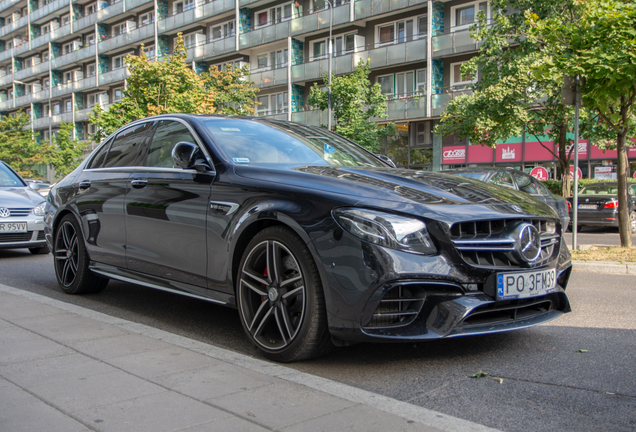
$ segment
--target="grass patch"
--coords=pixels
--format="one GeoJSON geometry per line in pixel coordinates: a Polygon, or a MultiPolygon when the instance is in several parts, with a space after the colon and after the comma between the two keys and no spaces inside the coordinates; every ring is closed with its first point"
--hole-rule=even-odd
{"type": "Polygon", "coordinates": [[[636,262],[636,247],[629,248],[619,247],[603,247],[593,246],[590,248],[585,250],[571,251],[572,257],[574,260],[589,261],[608,261],[629,262],[636,262]]]}

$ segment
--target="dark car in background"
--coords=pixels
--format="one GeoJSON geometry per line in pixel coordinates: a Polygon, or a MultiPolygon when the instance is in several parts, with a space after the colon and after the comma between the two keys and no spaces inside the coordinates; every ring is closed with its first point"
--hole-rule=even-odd
{"type": "Polygon", "coordinates": [[[520,170],[505,168],[462,168],[458,169],[446,170],[444,172],[471,178],[522,191],[544,202],[554,209],[561,219],[564,230],[568,227],[570,221],[569,208],[566,199],[552,193],[538,180],[532,176],[520,170]]]}
{"type": "Polygon", "coordinates": [[[32,254],[45,254],[49,253],[44,234],[44,224],[43,220],[45,205],[45,201],[43,197],[32,189],[20,176],[17,172],[4,162],[0,161],[0,248],[28,248],[32,254]]]}
{"type": "MultiPolygon", "coordinates": [[[[578,194],[577,230],[585,226],[602,227],[602,226],[618,228],[618,182],[602,182],[590,184],[580,190],[578,194]]],[[[629,208],[631,232],[636,234],[636,184],[628,182],[629,208]]],[[[567,199],[571,206],[573,202],[573,197],[567,199]]],[[[573,219],[572,211],[570,207],[570,215],[572,221],[573,219]]]]}
{"type": "Polygon", "coordinates": [[[278,361],[296,361],[326,353],[333,346],[362,341],[407,342],[500,332],[538,325],[571,310],[565,291],[571,270],[571,257],[562,238],[561,221],[550,207],[515,190],[446,174],[396,169],[357,145],[322,128],[257,118],[180,115],[163,115],[134,122],[111,135],[77,169],[55,185],[47,198],[46,237],[53,250],[56,276],[62,291],[73,294],[101,291],[111,278],[237,308],[246,334],[264,355],[278,361]]]}

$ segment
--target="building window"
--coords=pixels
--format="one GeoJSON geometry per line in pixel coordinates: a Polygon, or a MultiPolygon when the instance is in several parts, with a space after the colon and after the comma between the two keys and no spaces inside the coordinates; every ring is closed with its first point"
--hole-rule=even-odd
{"type": "MultiPolygon", "coordinates": [[[[319,11],[328,9],[329,3],[325,0],[312,0],[310,4],[311,5],[311,9],[310,13],[314,13],[319,11]]],[[[349,3],[349,0],[331,0],[331,4],[335,7],[341,6],[349,3]]]]}
{"type": "Polygon", "coordinates": [[[71,71],[67,72],[64,72],[63,77],[63,83],[69,83],[73,81],[73,72],[71,71]]]}
{"type": "Polygon", "coordinates": [[[32,59],[30,58],[26,59],[24,61],[23,67],[24,69],[29,68],[32,66],[32,59]]]}
{"type": "Polygon", "coordinates": [[[257,28],[286,21],[296,17],[302,16],[302,7],[300,4],[297,8],[292,2],[257,12],[255,21],[256,23],[255,27],[257,28]]]}
{"type": "Polygon", "coordinates": [[[173,5],[173,15],[175,15],[186,11],[194,8],[194,0],[184,0],[176,2],[173,5]]]}
{"type": "Polygon", "coordinates": [[[44,88],[48,89],[49,87],[50,80],[49,78],[45,78],[42,80],[42,84],[44,88]]]}
{"type": "Polygon", "coordinates": [[[86,35],[85,40],[86,45],[94,45],[95,43],[95,35],[93,34],[88,34],[90,35],[86,35]]]}
{"type": "Polygon", "coordinates": [[[376,81],[379,83],[381,88],[381,92],[389,98],[393,96],[394,92],[394,77],[392,73],[391,75],[379,76],[376,81]]]}
{"type": "Polygon", "coordinates": [[[86,74],[88,77],[93,76],[94,76],[96,72],[96,68],[95,64],[88,64],[86,70],[86,74]]]}
{"type": "MultiPolygon", "coordinates": [[[[351,34],[339,35],[332,38],[332,48],[334,57],[343,55],[354,52],[356,48],[356,34],[352,33],[351,34]]],[[[328,56],[328,39],[314,41],[312,44],[312,55],[310,61],[327,58],[328,56]]],[[[358,44],[364,46],[364,37],[358,35],[358,44]]]]}
{"type": "Polygon", "coordinates": [[[66,14],[61,17],[61,24],[62,26],[66,25],[70,23],[70,14],[66,14]]]}
{"type": "Polygon", "coordinates": [[[97,3],[92,3],[85,6],[85,16],[90,15],[97,12],[98,8],[98,7],[97,3]]]}
{"type": "Polygon", "coordinates": [[[42,53],[42,58],[44,62],[49,61],[49,51],[47,50],[42,53]]]}
{"type": "Polygon", "coordinates": [[[407,71],[378,77],[377,81],[380,85],[382,93],[386,95],[388,99],[408,97],[411,97],[415,95],[422,95],[426,94],[426,69],[419,70],[407,71]]]}
{"type": "Polygon", "coordinates": [[[51,24],[49,23],[46,24],[41,26],[41,33],[42,35],[47,34],[51,32],[51,24]]]}
{"type": "Polygon", "coordinates": [[[377,45],[381,46],[389,44],[408,42],[423,37],[427,34],[427,19],[425,14],[421,16],[383,24],[376,26],[377,32],[377,45]]]}
{"type": "Polygon", "coordinates": [[[73,42],[69,42],[71,43],[64,44],[63,47],[63,54],[65,55],[71,53],[73,50],[73,42]]]}
{"type": "Polygon", "coordinates": [[[451,85],[454,90],[464,90],[468,88],[468,86],[476,81],[471,74],[461,74],[461,67],[465,62],[451,64],[451,85]]]}
{"type": "Polygon", "coordinates": [[[113,57],[112,61],[113,69],[117,69],[125,67],[125,56],[127,55],[121,55],[113,57]]]}
{"type": "Polygon", "coordinates": [[[234,20],[214,26],[212,26],[211,31],[211,41],[223,39],[234,36],[234,20]]]}
{"type": "Polygon", "coordinates": [[[205,39],[205,37],[202,30],[199,31],[194,33],[187,34],[183,36],[183,40],[186,48],[191,48],[196,46],[202,43],[204,43],[205,39]]]}
{"type": "Polygon", "coordinates": [[[479,11],[486,13],[487,19],[490,19],[490,9],[487,1],[480,1],[466,4],[464,4],[457,6],[451,7],[451,31],[455,31],[468,28],[468,27],[476,22],[477,16],[479,11]]]}
{"type": "Polygon", "coordinates": [[[149,13],[142,14],[139,19],[139,26],[143,26],[148,25],[152,23],[154,23],[154,12],[147,12],[149,13]]]}
{"type": "Polygon", "coordinates": [[[59,115],[60,113],[60,103],[58,102],[56,102],[52,104],[52,114],[55,115],[59,115]]]}
{"type": "Polygon", "coordinates": [[[118,35],[125,34],[127,31],[127,22],[125,22],[113,26],[113,31],[112,33],[113,37],[120,36],[118,35]]]}
{"type": "Polygon", "coordinates": [[[272,115],[286,113],[288,108],[287,100],[288,98],[288,92],[283,92],[275,94],[260,96],[256,100],[261,103],[257,108],[257,115],[261,116],[266,115],[272,115]]]}
{"type": "Polygon", "coordinates": [[[65,106],[65,111],[63,112],[71,112],[72,110],[72,101],[73,100],[69,99],[64,102],[65,106]]]}
{"type": "Polygon", "coordinates": [[[50,109],[49,104],[44,104],[43,107],[43,117],[50,117],[50,109]]]}
{"type": "Polygon", "coordinates": [[[123,93],[124,89],[122,88],[117,88],[113,89],[113,97],[114,101],[117,101],[122,99],[123,97],[123,93]]]}
{"type": "Polygon", "coordinates": [[[155,52],[154,45],[150,45],[152,46],[144,46],[143,51],[143,52],[148,59],[154,59],[155,57],[155,52]]]}
{"type": "Polygon", "coordinates": [[[288,50],[284,49],[285,50],[279,50],[268,53],[257,55],[257,70],[267,70],[285,67],[287,66],[288,50]]]}

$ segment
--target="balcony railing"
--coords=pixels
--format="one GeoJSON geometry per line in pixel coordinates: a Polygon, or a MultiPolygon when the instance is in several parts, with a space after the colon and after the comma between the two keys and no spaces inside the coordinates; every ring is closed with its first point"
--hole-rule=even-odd
{"type": "Polygon", "coordinates": [[[440,116],[447,108],[450,101],[461,95],[472,95],[472,90],[452,91],[452,88],[445,88],[443,93],[435,94],[431,95],[432,115],[433,117],[440,116]]]}
{"type": "Polygon", "coordinates": [[[37,118],[33,119],[32,126],[33,124],[33,129],[39,129],[48,128],[50,123],[50,117],[39,117],[41,118],[37,118]]]}
{"type": "Polygon", "coordinates": [[[392,120],[390,121],[413,119],[426,117],[426,96],[424,95],[414,96],[396,98],[387,102],[387,116],[379,120],[392,120]]]}
{"type": "Polygon", "coordinates": [[[5,10],[22,0],[4,0],[0,2],[0,10],[5,10]]]}
{"type": "Polygon", "coordinates": [[[358,20],[389,12],[397,11],[397,10],[412,6],[426,6],[426,3],[421,0],[355,0],[355,19],[358,20]]]}
{"type": "Polygon", "coordinates": [[[464,29],[455,31],[451,28],[447,33],[436,36],[432,38],[432,47],[433,57],[438,57],[474,51],[479,50],[479,41],[471,38],[469,29],[464,29]]]}
{"type": "MultiPolygon", "coordinates": [[[[328,30],[330,26],[331,11],[328,9],[315,13],[306,15],[292,20],[291,31],[291,35],[293,36],[319,30],[328,30]]],[[[350,20],[350,8],[348,4],[333,8],[333,27],[348,23],[350,20]]]]}
{"type": "Polygon", "coordinates": [[[90,108],[86,108],[81,110],[77,110],[75,113],[75,121],[88,121],[90,113],[92,113],[93,109],[91,106],[90,108]]]}
{"type": "Polygon", "coordinates": [[[31,12],[31,16],[30,19],[32,23],[64,7],[69,8],[69,0],[54,0],[54,1],[35,10],[31,12]]]}
{"type": "Polygon", "coordinates": [[[193,22],[206,18],[212,17],[217,15],[234,9],[234,0],[215,0],[207,2],[201,1],[195,7],[184,12],[169,16],[162,20],[158,20],[158,30],[161,34],[190,24],[193,22]]]}
{"type": "Polygon", "coordinates": [[[41,62],[41,63],[21,70],[15,73],[14,80],[21,81],[25,79],[34,75],[40,74],[44,72],[48,72],[49,68],[48,62],[41,62]]]}
{"type": "Polygon", "coordinates": [[[0,102],[0,111],[8,110],[13,108],[14,107],[14,103],[13,98],[8,98],[7,100],[0,102]]]}
{"type": "Polygon", "coordinates": [[[202,60],[211,58],[229,53],[235,51],[235,37],[233,36],[226,38],[217,40],[188,48],[188,56],[185,62],[190,62],[194,60],[202,60]]]}
{"type": "Polygon", "coordinates": [[[5,25],[2,27],[0,27],[0,37],[3,37],[14,31],[23,27],[27,25],[28,21],[28,20],[27,16],[23,16],[25,17],[22,17],[18,20],[5,25]]]}
{"type": "Polygon", "coordinates": [[[139,42],[143,40],[154,36],[154,25],[145,25],[145,26],[134,29],[128,32],[102,41],[99,45],[99,52],[100,54],[119,48],[139,42]]]}
{"type": "Polygon", "coordinates": [[[25,107],[32,103],[36,103],[40,102],[49,98],[49,90],[48,89],[37,92],[27,94],[16,98],[15,103],[15,108],[25,107]]]}
{"type": "Polygon", "coordinates": [[[292,121],[303,124],[314,126],[328,125],[328,116],[327,111],[315,110],[304,110],[302,111],[292,112],[292,121]]]}
{"type": "Polygon", "coordinates": [[[253,82],[255,87],[260,88],[271,87],[271,86],[287,84],[288,79],[287,72],[287,67],[282,67],[282,68],[266,70],[256,70],[250,73],[249,80],[253,82]]]}
{"type": "Polygon", "coordinates": [[[82,61],[88,58],[95,56],[95,45],[90,45],[90,46],[83,48],[77,50],[61,56],[51,60],[51,69],[57,69],[62,67],[73,63],[82,61]]]}
{"type": "Polygon", "coordinates": [[[8,74],[2,77],[0,77],[0,86],[2,86],[10,84],[13,82],[13,74],[11,73],[8,74]]]}
{"type": "Polygon", "coordinates": [[[245,33],[240,34],[239,37],[240,48],[243,49],[285,39],[290,35],[290,21],[284,21],[279,23],[255,29],[245,33]]]}
{"type": "MultiPolygon", "coordinates": [[[[130,77],[130,73],[127,68],[120,68],[110,72],[99,75],[99,86],[120,82],[122,82],[129,77],[130,77]]],[[[93,80],[94,83],[94,77],[93,80]]]]}
{"type": "Polygon", "coordinates": [[[153,3],[153,0],[125,0],[126,10],[128,11],[139,6],[141,6],[149,3],[153,3]]]}

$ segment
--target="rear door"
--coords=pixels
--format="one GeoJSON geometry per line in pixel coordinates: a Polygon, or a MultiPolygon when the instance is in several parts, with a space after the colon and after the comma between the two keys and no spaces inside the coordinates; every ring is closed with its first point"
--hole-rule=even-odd
{"type": "Polygon", "coordinates": [[[124,207],[125,196],[129,190],[129,179],[140,160],[142,147],[148,131],[148,125],[142,124],[130,127],[120,132],[110,142],[106,143],[79,177],[78,191],[75,200],[83,228],[87,250],[93,261],[124,268],[126,267],[125,256],[126,232],[125,228],[124,207]]]}
{"type": "Polygon", "coordinates": [[[162,120],[157,123],[144,158],[143,167],[138,169],[130,179],[129,192],[125,200],[127,242],[126,251],[128,269],[145,274],[201,287],[206,287],[206,262],[207,258],[206,221],[211,182],[215,178],[212,174],[200,173],[193,169],[183,169],[175,165],[171,155],[174,144],[184,141],[199,145],[194,132],[185,121],[171,120],[162,120]]]}

